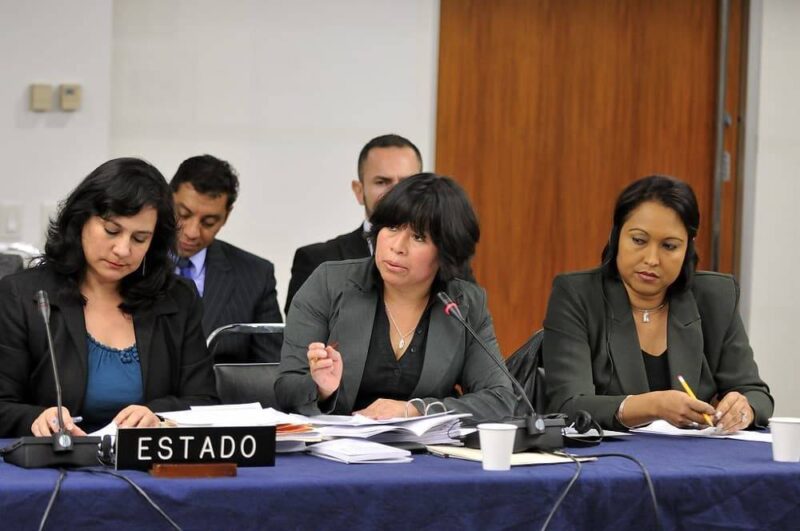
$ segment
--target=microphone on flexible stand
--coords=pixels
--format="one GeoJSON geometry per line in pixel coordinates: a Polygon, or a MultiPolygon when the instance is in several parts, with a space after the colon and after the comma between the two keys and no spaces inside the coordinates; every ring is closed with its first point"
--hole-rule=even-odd
{"type": "Polygon", "coordinates": [[[44,322],[55,383],[57,408],[58,431],[50,437],[25,436],[20,438],[9,446],[0,450],[5,462],[26,468],[35,468],[55,466],[89,466],[97,464],[97,454],[100,437],[73,437],[65,428],[62,410],[62,394],[58,369],[49,322],[50,314],[50,305],[46,291],[41,290],[36,293],[35,300],[44,322]]]}
{"type": "MultiPolygon", "coordinates": [[[[441,291],[436,295],[444,305],[445,313],[457,320],[478,343],[489,357],[501,370],[511,383],[517,397],[523,401],[530,413],[521,419],[515,418],[508,422],[518,427],[515,437],[514,452],[519,452],[531,449],[550,451],[563,448],[562,429],[565,424],[563,418],[547,418],[538,414],[521,385],[510,373],[505,365],[494,356],[486,344],[464,318],[458,306],[446,292],[441,291]]],[[[476,432],[465,439],[465,446],[479,448],[479,440],[476,432]]]]}
{"type": "Polygon", "coordinates": [[[48,297],[45,291],[39,290],[35,297],[37,305],[44,322],[53,371],[56,390],[57,411],[58,431],[52,434],[53,444],[53,451],[57,453],[70,451],[73,447],[72,436],[65,428],[62,410],[62,393],[56,357],[54,354],[52,336],[49,324],[50,316],[50,306],[48,297]]]}

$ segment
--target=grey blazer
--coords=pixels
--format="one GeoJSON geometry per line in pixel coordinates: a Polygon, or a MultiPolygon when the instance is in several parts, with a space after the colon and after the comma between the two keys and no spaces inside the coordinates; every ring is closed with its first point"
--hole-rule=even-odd
{"type": "MultiPolygon", "coordinates": [[[[544,323],[543,359],[547,382],[548,410],[571,414],[578,410],[586,410],[604,427],[621,429],[615,415],[620,403],[628,395],[648,392],[649,388],[638,338],[628,297],[621,280],[606,278],[599,269],[560,275],[555,278],[544,323]]],[[[760,379],[751,348],[738,311],[739,290],[732,276],[709,272],[697,272],[691,288],[670,298],[667,337],[670,375],[674,390],[682,390],[676,376],[682,374],[699,399],[706,401],[722,397],[730,391],[737,391],[746,396],[754,410],[756,426],[765,426],[773,410],[774,402],[765,383],[760,379]]]]}
{"type": "MultiPolygon", "coordinates": [[[[351,414],[358,391],[367,356],[379,294],[378,275],[374,268],[374,259],[370,258],[323,263],[309,278],[297,293],[287,320],[281,357],[280,374],[275,384],[276,396],[282,409],[309,415],[320,414],[317,389],[309,373],[306,350],[311,342],[338,342],[343,361],[343,376],[331,410],[324,413],[351,414]]],[[[437,300],[432,309],[422,372],[412,397],[423,399],[427,404],[440,399],[448,409],[472,413],[474,420],[497,420],[512,416],[515,400],[509,380],[481,347],[456,320],[444,314],[441,302],[437,300]],[[454,388],[459,383],[464,394],[458,397],[454,388]]],[[[485,290],[460,279],[447,283],[446,291],[456,301],[467,320],[489,347],[497,360],[501,360],[491,318],[486,307],[485,290]]]]}
{"type": "Polygon", "coordinates": [[[354,231],[321,243],[317,243],[298,248],[295,253],[291,270],[291,276],[288,288],[284,312],[288,315],[292,300],[299,289],[317,267],[327,261],[336,261],[369,257],[371,255],[369,246],[365,237],[363,225],[359,225],[354,231]]]}

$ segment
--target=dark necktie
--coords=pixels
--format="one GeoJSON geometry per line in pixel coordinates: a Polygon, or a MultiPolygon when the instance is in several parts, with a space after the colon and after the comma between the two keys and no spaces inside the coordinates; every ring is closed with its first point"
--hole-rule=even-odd
{"type": "Polygon", "coordinates": [[[179,275],[183,277],[188,279],[192,279],[193,263],[187,258],[183,257],[178,259],[177,264],[179,271],[179,275]]]}

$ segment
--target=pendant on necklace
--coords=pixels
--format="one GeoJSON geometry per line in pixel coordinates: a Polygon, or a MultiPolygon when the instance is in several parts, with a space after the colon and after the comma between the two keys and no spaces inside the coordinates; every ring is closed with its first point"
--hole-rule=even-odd
{"type": "Polygon", "coordinates": [[[650,322],[650,318],[649,311],[645,310],[643,313],[642,320],[643,323],[648,323],[650,322]]]}
{"type": "Polygon", "coordinates": [[[403,349],[405,345],[405,341],[404,338],[401,337],[399,342],[398,345],[398,349],[402,350],[403,349]]]}

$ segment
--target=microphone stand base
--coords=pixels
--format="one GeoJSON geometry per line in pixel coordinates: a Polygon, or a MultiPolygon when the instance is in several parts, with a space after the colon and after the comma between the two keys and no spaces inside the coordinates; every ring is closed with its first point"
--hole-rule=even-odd
{"type": "MultiPolygon", "coordinates": [[[[528,429],[528,418],[521,418],[505,421],[503,423],[516,425],[518,428],[515,435],[513,453],[518,453],[528,451],[554,451],[563,449],[564,445],[562,431],[565,426],[565,422],[563,418],[557,417],[552,418],[542,417],[540,419],[544,424],[544,429],[539,433],[530,433],[528,429]]],[[[469,448],[480,449],[479,433],[477,431],[465,437],[463,441],[465,446],[469,448]]]]}
{"type": "Polygon", "coordinates": [[[62,467],[78,467],[95,466],[101,464],[98,460],[98,451],[101,438],[94,436],[72,437],[72,450],[61,452],[54,452],[52,437],[45,437],[25,436],[15,441],[7,447],[0,449],[0,454],[5,462],[24,468],[62,467]]]}

